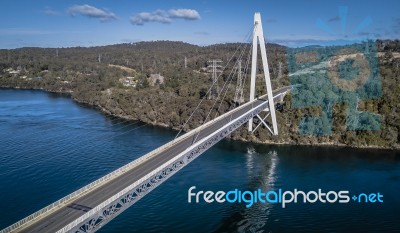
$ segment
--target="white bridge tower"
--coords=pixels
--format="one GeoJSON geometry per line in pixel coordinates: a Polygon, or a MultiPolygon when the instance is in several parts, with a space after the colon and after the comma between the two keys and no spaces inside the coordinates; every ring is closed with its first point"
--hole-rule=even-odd
{"type": "MultiPolygon", "coordinates": [[[[275,107],[273,98],[273,94],[271,85],[269,69],[268,64],[265,43],[260,13],[258,11],[254,16],[253,46],[252,49],[252,67],[251,72],[250,95],[250,102],[255,99],[255,89],[257,69],[257,60],[258,44],[260,45],[261,55],[264,73],[269,107],[264,111],[268,111],[267,115],[262,119],[258,114],[257,116],[261,122],[255,129],[257,129],[260,124],[262,124],[274,135],[278,135],[278,131],[275,112],[275,107]],[[272,129],[266,124],[265,120],[270,114],[271,117],[272,129]]],[[[253,119],[249,119],[248,131],[253,132],[253,119]]]]}

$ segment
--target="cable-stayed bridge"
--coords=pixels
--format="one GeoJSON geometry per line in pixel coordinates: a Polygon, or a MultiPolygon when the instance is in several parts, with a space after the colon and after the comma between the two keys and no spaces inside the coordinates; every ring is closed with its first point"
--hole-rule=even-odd
{"type": "MultiPolygon", "coordinates": [[[[252,132],[261,126],[265,126],[273,135],[277,135],[278,131],[275,113],[275,102],[280,102],[291,87],[285,87],[272,91],[260,14],[256,13],[254,19],[250,83],[250,97],[248,102],[233,109],[207,122],[210,112],[207,116],[206,123],[197,128],[190,131],[124,166],[38,211],[1,231],[1,233],[12,232],[93,232],[99,229],[154,189],[211,147],[244,124],[248,123],[248,130],[252,132]],[[256,78],[258,45],[260,45],[261,57],[263,66],[266,89],[267,94],[256,98],[255,92],[256,78]],[[256,116],[258,124],[253,130],[253,120],[256,116]],[[265,117],[258,115],[263,111],[267,113],[265,117]],[[267,116],[271,119],[266,120],[267,116]]],[[[218,95],[222,95],[226,82],[218,95]]],[[[217,97],[213,106],[219,101],[217,97]]],[[[209,92],[213,89],[211,85],[209,92]]],[[[228,88],[226,87],[224,97],[228,88]]],[[[213,80],[213,85],[217,82],[213,80]]],[[[188,120],[192,117],[193,113],[188,120]]]]}

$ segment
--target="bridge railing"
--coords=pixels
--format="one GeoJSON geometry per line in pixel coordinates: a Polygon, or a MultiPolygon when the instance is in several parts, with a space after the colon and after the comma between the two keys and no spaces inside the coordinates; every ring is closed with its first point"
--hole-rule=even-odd
{"type": "MultiPolygon", "coordinates": [[[[106,207],[120,198],[130,191],[155,175],[166,167],[167,165],[172,163],[186,153],[190,151],[190,148],[186,148],[185,150],[166,162],[162,164],[152,171],[130,185],[108,199],[95,207],[61,229],[56,233],[64,233],[68,232],[82,222],[86,220],[99,211],[106,207]]],[[[194,145],[199,145],[215,135],[221,131],[217,130],[209,135],[194,143],[194,145]]],[[[254,110],[251,109],[240,116],[247,115],[254,110]]],[[[214,122],[210,121],[200,127],[207,126],[214,122]]],[[[213,120],[217,120],[225,117],[225,113],[219,117],[213,120]]],[[[239,117],[229,123],[228,126],[232,124],[240,118],[239,117]]],[[[241,108],[237,108],[231,111],[236,111],[241,108]]],[[[240,106],[243,107],[247,104],[240,106]]],[[[258,104],[258,109],[260,106],[258,104]]]]}
{"type": "MultiPolygon", "coordinates": [[[[188,133],[187,133],[168,143],[125,165],[98,179],[81,188],[49,205],[41,209],[19,221],[2,230],[1,233],[7,233],[12,231],[34,220],[39,219],[56,210],[57,207],[61,207],[83,194],[96,188],[107,182],[108,182],[136,166],[149,159],[160,152],[169,148],[173,146],[186,138],[191,136],[197,132],[193,131],[188,133]]],[[[217,118],[212,121],[210,121],[197,128],[198,129],[204,128],[215,122],[218,118],[222,118],[225,114],[223,114],[217,118]]],[[[240,108],[237,108],[231,111],[236,111],[240,108]]]]}
{"type": "MultiPolygon", "coordinates": [[[[0,233],[7,233],[19,228],[24,225],[35,220],[41,219],[48,214],[54,212],[57,208],[69,204],[73,200],[85,193],[94,189],[102,185],[123,174],[133,168],[139,165],[143,162],[158,154],[158,153],[171,147],[183,140],[195,134],[200,130],[207,127],[217,121],[225,117],[227,113],[225,113],[214,119],[204,124],[192,131],[183,135],[172,141],[168,143],[125,165],[100,178],[81,188],[68,195],[45,207],[41,209],[19,221],[0,231],[0,233]]],[[[236,108],[229,112],[230,113],[235,112],[244,107],[253,103],[254,102],[249,102],[236,108]]],[[[283,88],[276,90],[277,92],[283,88]]],[[[265,97],[265,95],[261,97],[265,97]]]]}
{"type": "Polygon", "coordinates": [[[110,181],[114,178],[122,174],[136,166],[140,164],[144,161],[149,159],[161,151],[165,150],[191,135],[192,134],[185,134],[173,141],[164,145],[129,163],[96,180],[81,188],[68,195],[45,207],[41,209],[19,221],[0,231],[0,233],[5,233],[10,232],[22,226],[27,223],[45,216],[49,213],[53,212],[57,207],[61,207],[68,203],[72,200],[76,198],[89,191],[93,190],[97,187],[99,187],[103,184],[110,181]]]}

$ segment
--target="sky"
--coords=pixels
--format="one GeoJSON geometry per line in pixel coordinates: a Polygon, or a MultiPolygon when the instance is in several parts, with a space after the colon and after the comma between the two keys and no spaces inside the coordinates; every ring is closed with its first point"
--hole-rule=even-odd
{"type": "Polygon", "coordinates": [[[316,44],[320,45],[339,44],[349,40],[357,40],[361,38],[371,38],[391,39],[400,38],[400,0],[366,0],[360,1],[328,0],[202,0],[121,0],[117,1],[105,0],[86,0],[82,1],[74,0],[37,0],[33,1],[19,0],[3,0],[0,9],[0,49],[5,49],[23,47],[59,47],[92,46],[160,40],[182,41],[203,46],[217,43],[240,42],[248,41],[247,34],[252,31],[254,12],[261,12],[264,34],[267,41],[294,47],[316,44]]]}

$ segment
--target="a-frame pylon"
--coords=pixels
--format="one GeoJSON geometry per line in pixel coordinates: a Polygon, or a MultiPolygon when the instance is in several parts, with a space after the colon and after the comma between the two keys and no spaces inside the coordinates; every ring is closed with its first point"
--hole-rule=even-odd
{"type": "MultiPolygon", "coordinates": [[[[255,99],[255,90],[256,78],[257,62],[258,42],[260,45],[261,55],[264,73],[265,78],[265,82],[267,91],[269,108],[265,110],[269,111],[267,115],[271,115],[272,127],[272,131],[271,129],[264,120],[266,120],[257,115],[257,116],[261,122],[256,128],[256,130],[261,123],[268,128],[270,132],[274,135],[278,135],[278,131],[275,112],[275,108],[271,84],[268,64],[264,38],[262,25],[260,13],[256,12],[254,16],[253,46],[252,49],[252,67],[251,72],[250,95],[250,102],[255,99]]],[[[253,132],[253,119],[249,119],[248,131],[253,132]]]]}

